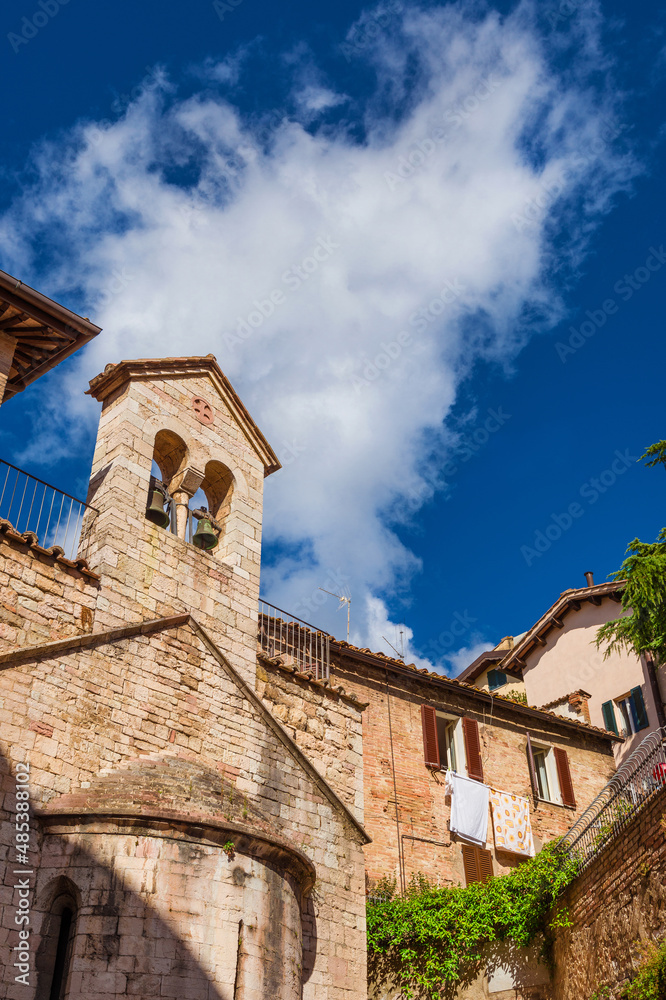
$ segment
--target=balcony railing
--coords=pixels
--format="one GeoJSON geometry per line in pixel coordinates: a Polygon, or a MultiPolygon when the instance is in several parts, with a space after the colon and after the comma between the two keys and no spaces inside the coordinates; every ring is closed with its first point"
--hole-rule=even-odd
{"type": "Polygon", "coordinates": [[[330,672],[330,635],[281,609],[261,600],[259,605],[258,640],[263,651],[270,657],[281,656],[286,663],[292,665],[300,672],[311,672],[316,680],[329,680],[330,672]]]}
{"type": "Polygon", "coordinates": [[[86,511],[97,513],[96,509],[69,494],[54,487],[7,462],[0,460],[0,518],[9,521],[18,533],[34,532],[44,549],[59,545],[67,559],[72,559],[78,554],[85,558],[85,552],[78,553],[82,523],[86,511]]]}
{"type": "Polygon", "coordinates": [[[617,837],[639,811],[658,794],[666,794],[666,727],[648,735],[634,752],[630,755],[611,780],[561,841],[560,848],[577,857],[584,869],[613,840],[617,837]]]}

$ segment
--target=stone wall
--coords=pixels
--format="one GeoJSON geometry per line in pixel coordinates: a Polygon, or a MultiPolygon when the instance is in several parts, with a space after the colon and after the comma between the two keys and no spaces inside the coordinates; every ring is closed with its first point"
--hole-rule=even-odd
{"type": "Polygon", "coordinates": [[[632,977],[640,962],[641,946],[647,942],[663,940],[666,934],[666,790],[662,790],[655,798],[597,858],[569,888],[563,900],[569,909],[573,927],[558,932],[554,950],[555,965],[553,1000],[588,1000],[599,986],[608,985],[616,993],[632,977]]]}
{"type": "Polygon", "coordinates": [[[43,548],[34,542],[34,538],[16,534],[6,522],[0,522],[0,651],[56,640],[92,631],[100,588],[98,577],[81,564],[66,559],[56,550],[43,548]]]}
{"type": "Polygon", "coordinates": [[[224,646],[226,655],[248,681],[254,683],[258,610],[264,475],[272,469],[257,451],[259,433],[230,388],[223,385],[213,358],[124,363],[92,381],[94,395],[103,402],[87,500],[99,511],[95,517],[84,520],[81,550],[103,581],[96,614],[100,628],[191,610],[224,646]],[[186,503],[187,497],[179,491],[181,478],[188,469],[196,481],[196,471],[210,475],[211,466],[227,470],[231,480],[230,499],[219,513],[222,529],[219,547],[203,552],[167,530],[149,522],[145,517],[153,458],[164,466],[160,471],[171,492],[186,503]],[[213,417],[209,425],[199,421],[193,401],[199,399],[209,403],[213,417]],[[169,454],[162,440],[170,441],[174,450],[169,454]]]}
{"type": "Polygon", "coordinates": [[[313,679],[306,674],[298,673],[293,666],[283,665],[280,657],[271,659],[260,655],[257,670],[257,692],[272,713],[282,724],[361,823],[364,819],[363,780],[362,712],[365,707],[354,694],[350,695],[341,688],[313,679]]]}
{"type": "MultiPolygon", "coordinates": [[[[37,872],[32,900],[37,929],[46,918],[48,899],[61,876],[70,879],[81,900],[82,936],[75,947],[70,998],[102,1000],[119,995],[188,997],[205,982],[209,997],[224,1000],[231,973],[248,977],[241,998],[297,997],[294,975],[301,976],[304,1000],[360,1000],[365,994],[364,832],[282,728],[196,625],[168,621],[148,627],[136,624],[101,636],[76,636],[66,648],[47,647],[43,652],[5,653],[0,666],[0,700],[4,710],[0,749],[7,763],[3,779],[0,963],[6,970],[16,936],[12,865],[13,770],[19,760],[30,763],[30,792],[41,855],[31,855],[37,872]],[[221,846],[230,839],[237,849],[235,864],[230,864],[221,846]],[[317,874],[314,894],[308,894],[309,871],[317,874]],[[129,944],[138,937],[143,941],[138,951],[129,944]],[[90,827],[105,819],[108,828],[90,827]]],[[[33,995],[4,974],[0,997],[32,1000],[33,995]]],[[[359,710],[348,706],[349,720],[359,710]]]]}

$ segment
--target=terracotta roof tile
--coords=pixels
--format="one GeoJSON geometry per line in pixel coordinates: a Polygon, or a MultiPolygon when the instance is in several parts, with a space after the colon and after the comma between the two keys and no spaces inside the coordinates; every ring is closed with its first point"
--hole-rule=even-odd
{"type": "Polygon", "coordinates": [[[285,662],[281,655],[270,657],[262,651],[258,650],[256,659],[266,666],[272,669],[277,669],[284,673],[292,675],[294,680],[321,689],[323,693],[337,696],[351,703],[356,707],[362,710],[366,708],[368,704],[361,701],[354,692],[347,692],[342,685],[332,686],[329,680],[320,680],[314,677],[312,671],[299,671],[295,665],[285,662]]]}
{"type": "Polygon", "coordinates": [[[38,536],[32,531],[21,533],[17,532],[9,520],[0,518],[0,535],[4,535],[7,540],[13,544],[26,545],[39,555],[52,558],[60,564],[70,569],[74,569],[94,581],[99,581],[101,576],[90,569],[86,560],[81,557],[71,561],[65,557],[63,548],[57,545],[46,548],[39,544],[38,536]]]}
{"type": "MultiPolygon", "coordinates": [[[[454,689],[459,689],[478,700],[486,700],[492,699],[494,703],[499,702],[523,714],[539,717],[547,717],[567,726],[578,728],[585,732],[591,732],[611,739],[616,742],[625,742],[622,738],[602,728],[561,716],[554,712],[532,706],[524,706],[503,695],[483,691],[466,682],[427,670],[388,656],[381,652],[371,652],[366,649],[357,647],[343,640],[331,640],[331,647],[337,647],[343,655],[348,652],[350,656],[361,654],[386,663],[401,671],[412,672],[436,681],[438,685],[450,686],[454,689]]],[[[606,587],[610,585],[600,585],[606,587]]]]}

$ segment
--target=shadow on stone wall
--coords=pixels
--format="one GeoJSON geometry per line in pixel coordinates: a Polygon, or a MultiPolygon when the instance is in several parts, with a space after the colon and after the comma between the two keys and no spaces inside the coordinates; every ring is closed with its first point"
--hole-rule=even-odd
{"type": "MultiPolygon", "coordinates": [[[[202,921],[196,907],[187,898],[188,871],[202,852],[196,843],[179,843],[174,847],[182,872],[174,871],[174,899],[172,904],[160,896],[160,912],[148,900],[155,889],[149,869],[144,878],[149,880],[135,891],[114,863],[102,863],[99,856],[74,838],[50,831],[31,816],[31,890],[30,987],[15,982],[10,949],[18,943],[18,926],[13,925],[17,899],[13,887],[18,877],[14,872],[14,775],[5,758],[0,758],[0,786],[4,794],[0,812],[3,852],[8,861],[1,886],[4,934],[0,939],[0,999],[7,1000],[48,1000],[53,966],[48,960],[49,941],[41,937],[54,938],[54,904],[65,893],[75,901],[75,933],[69,969],[67,997],[71,1000],[93,1000],[126,994],[138,997],[166,996],[188,1000],[228,1000],[247,995],[276,999],[300,997],[302,985],[311,975],[317,951],[316,919],[313,900],[305,898],[294,913],[309,947],[303,949],[303,974],[299,974],[299,961],[288,962],[285,952],[293,951],[297,941],[290,930],[282,884],[291,877],[263,860],[269,905],[268,920],[202,921]],[[184,918],[190,908],[191,922],[184,918]]],[[[241,858],[229,870],[229,892],[243,891],[244,879],[255,859],[241,858]]],[[[139,857],[139,838],[129,838],[135,849],[124,847],[118,859],[129,865],[128,872],[136,882],[132,867],[139,857]]],[[[163,830],[160,838],[147,832],[143,858],[172,838],[163,830]]],[[[225,883],[215,887],[221,894],[220,916],[223,916],[225,883]]]]}

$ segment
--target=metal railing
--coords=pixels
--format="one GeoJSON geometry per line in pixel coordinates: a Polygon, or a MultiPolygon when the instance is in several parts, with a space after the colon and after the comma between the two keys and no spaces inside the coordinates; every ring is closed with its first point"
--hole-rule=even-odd
{"type": "Polygon", "coordinates": [[[64,552],[65,557],[71,559],[77,557],[83,519],[86,512],[97,513],[96,509],[65,492],[58,489],[5,461],[0,459],[0,518],[7,520],[18,533],[33,532],[37,537],[40,545],[44,547],[59,546],[64,552]]]}
{"type": "Polygon", "coordinates": [[[259,605],[258,640],[263,651],[269,656],[282,656],[287,664],[292,663],[299,672],[311,672],[316,680],[328,680],[330,675],[330,634],[325,632],[277,607],[260,600],[259,605]]]}
{"type": "Polygon", "coordinates": [[[583,870],[613,840],[617,837],[639,811],[658,794],[666,792],[666,727],[648,735],[620,767],[615,775],[560,842],[560,849],[577,857],[583,870]]]}

